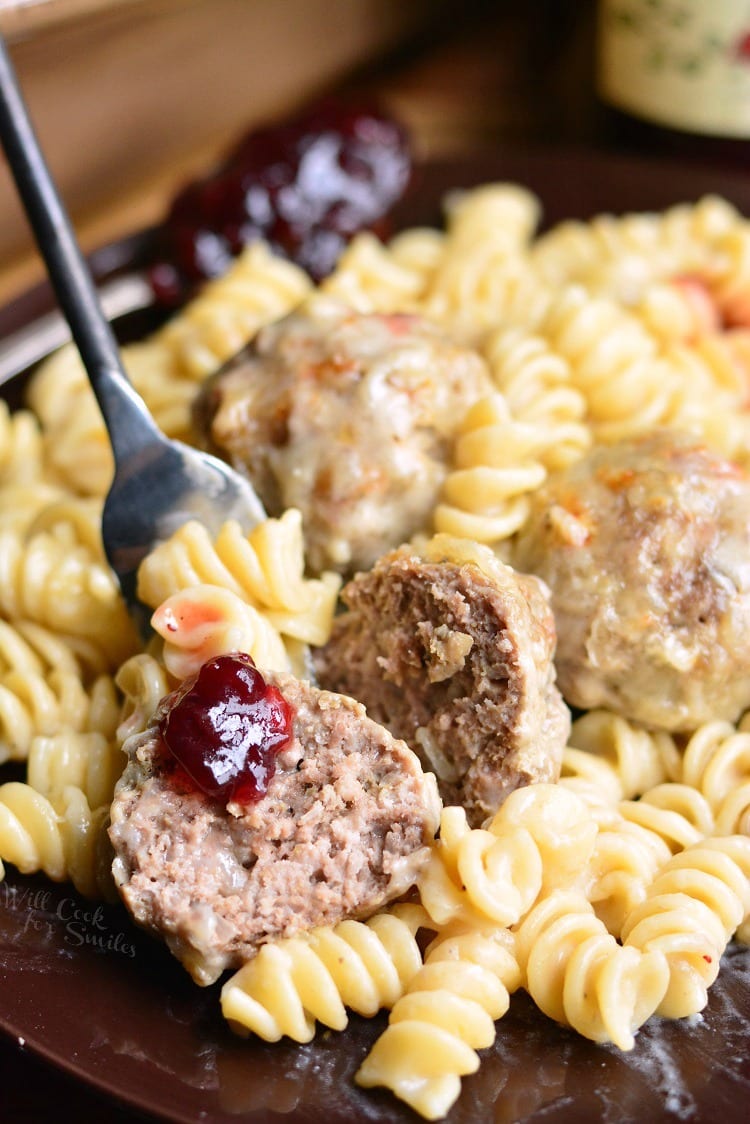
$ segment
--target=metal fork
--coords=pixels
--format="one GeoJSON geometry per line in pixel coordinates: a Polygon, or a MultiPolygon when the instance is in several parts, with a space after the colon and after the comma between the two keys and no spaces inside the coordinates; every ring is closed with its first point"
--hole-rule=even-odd
{"type": "Polygon", "coordinates": [[[251,485],[220,460],[164,437],[125,374],[114,334],[102,310],[94,284],[42,154],[6,46],[0,36],[0,139],[59,303],[68,322],[105,421],[115,458],[115,477],[105,501],[102,522],[104,550],[119,583],[128,608],[145,634],[148,630],[148,613],[136,596],[136,569],[146,553],[190,518],[197,519],[214,532],[228,519],[237,519],[247,530],[266,517],[263,507],[251,485]]]}

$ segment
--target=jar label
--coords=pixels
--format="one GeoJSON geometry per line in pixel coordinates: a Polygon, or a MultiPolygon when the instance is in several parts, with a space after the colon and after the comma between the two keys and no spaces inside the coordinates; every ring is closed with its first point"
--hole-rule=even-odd
{"type": "Polygon", "coordinates": [[[627,0],[600,0],[598,34],[598,85],[601,98],[614,107],[659,125],[704,134],[750,139],[750,0],[627,0]]]}

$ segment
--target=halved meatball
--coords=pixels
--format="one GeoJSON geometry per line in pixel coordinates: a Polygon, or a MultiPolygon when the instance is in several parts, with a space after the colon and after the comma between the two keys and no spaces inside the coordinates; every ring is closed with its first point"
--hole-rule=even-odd
{"type": "Polygon", "coordinates": [[[418,550],[406,546],[383,557],[370,572],[358,574],[341,592],[348,610],[335,620],[330,640],[314,656],[319,681],[330,689],[356,696],[372,716],[418,752],[426,768],[434,769],[444,801],[463,805],[473,826],[484,822],[514,788],[537,781],[555,781],[559,776],[562,753],[569,730],[569,713],[555,685],[554,665],[555,629],[543,584],[502,564],[488,548],[439,534],[418,550]]]}
{"type": "Polygon", "coordinates": [[[424,774],[414,753],[366,716],[361,704],[316,688],[289,675],[264,673],[267,682],[277,687],[293,711],[293,740],[276,758],[276,772],[264,797],[252,804],[225,806],[179,781],[157,723],[125,742],[130,761],[117,787],[112,807],[110,835],[115,851],[113,872],[120,894],[136,921],[161,936],[199,984],[211,984],[225,968],[239,965],[252,956],[263,941],[352,917],[366,917],[414,883],[438,826],[440,804],[433,776],[424,774]]]}
{"type": "Polygon", "coordinates": [[[271,516],[293,506],[302,513],[308,562],[314,570],[334,569],[347,573],[370,566],[379,555],[427,527],[447,469],[451,438],[471,403],[493,389],[485,364],[477,353],[450,342],[435,325],[411,315],[364,315],[319,294],[298,311],[259,332],[253,342],[210,380],[196,403],[195,419],[209,447],[250,477],[271,516]]]}
{"type": "Polygon", "coordinates": [[[550,588],[558,634],[557,665],[559,686],[570,705],[583,708],[605,706],[643,724],[672,731],[687,731],[716,717],[734,721],[750,703],[750,477],[745,470],[706,450],[690,436],[662,430],[641,439],[600,448],[564,472],[556,475],[533,497],[530,519],[519,535],[513,553],[514,564],[541,576],[550,588]]]}

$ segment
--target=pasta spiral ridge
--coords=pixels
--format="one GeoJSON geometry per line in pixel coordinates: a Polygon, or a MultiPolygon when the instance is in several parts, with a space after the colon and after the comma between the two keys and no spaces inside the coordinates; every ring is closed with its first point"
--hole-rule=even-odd
{"type": "Polygon", "coordinates": [[[464,808],[447,806],[441,814],[439,838],[417,883],[421,900],[433,920],[441,926],[458,921],[513,925],[530,909],[540,893],[576,882],[591,856],[598,830],[597,825],[584,801],[558,785],[540,783],[512,791],[485,829],[469,829],[464,808]]]}
{"type": "Polygon", "coordinates": [[[619,215],[601,214],[586,222],[570,221],[561,223],[539,238],[531,250],[532,260],[542,279],[554,286],[576,281],[584,284],[595,293],[605,293],[631,303],[646,285],[656,280],[665,280],[681,274],[702,274],[710,270],[722,241],[733,230],[741,228],[743,221],[737,209],[725,200],[708,194],[694,204],[679,204],[660,212],[619,215]]]}
{"type": "MultiPolygon", "coordinates": [[[[568,742],[570,748],[590,754],[611,767],[618,783],[617,799],[631,799],[666,781],[677,781],[681,775],[681,760],[679,751],[673,737],[666,732],[649,730],[606,709],[594,709],[573,721],[568,742]]],[[[568,764],[572,771],[579,767],[585,775],[587,761],[572,753],[568,758],[568,764]]],[[[613,778],[609,778],[606,790],[614,794],[617,790],[613,778]]],[[[603,780],[604,769],[596,771],[597,781],[603,780]]]]}
{"type": "Polygon", "coordinates": [[[716,721],[704,724],[691,735],[683,754],[683,778],[685,783],[700,791],[711,806],[715,819],[715,829],[718,835],[742,834],[750,836],[750,732],[742,727],[736,728],[727,722],[716,721]]]}
{"type": "Polygon", "coordinates": [[[40,871],[54,881],[71,881],[77,890],[87,897],[114,900],[115,894],[111,873],[111,846],[105,829],[109,813],[109,804],[92,810],[83,792],[72,786],[63,790],[59,810],[42,794],[23,782],[7,782],[0,787],[0,878],[4,877],[4,862],[10,862],[26,875],[40,871]]]}
{"type": "Polygon", "coordinates": [[[508,1009],[510,992],[519,986],[520,976],[512,934],[507,929],[499,928],[490,933],[470,931],[437,937],[427,950],[424,965],[391,1010],[388,1026],[375,1043],[354,1078],[361,1087],[384,1086],[426,1118],[434,1121],[446,1114],[461,1092],[461,1076],[475,1072],[480,1065],[477,1050],[493,1045],[496,1033],[495,1023],[508,1009]]]}
{"type": "Polygon", "coordinates": [[[497,393],[479,400],[468,411],[456,435],[452,466],[444,482],[441,499],[434,512],[434,524],[437,531],[486,543],[492,543],[508,539],[526,522],[529,510],[529,494],[539,488],[546,477],[546,471],[539,458],[545,442],[545,431],[536,425],[515,421],[502,395],[497,393]]]}
{"type": "Polygon", "coordinates": [[[11,670],[0,674],[0,760],[26,760],[37,737],[55,735],[62,731],[72,733],[97,732],[108,739],[114,734],[113,717],[116,723],[118,703],[113,681],[109,676],[101,676],[89,688],[85,687],[79,674],[57,670],[49,672],[22,672],[11,670]]]}
{"type": "Polygon", "coordinates": [[[582,1035],[596,1042],[614,1042],[621,1050],[631,1050],[634,1044],[634,1033],[659,1007],[669,982],[669,968],[663,952],[621,946],[594,912],[592,905],[581,892],[573,890],[557,890],[541,900],[520,923],[516,932],[519,961],[523,974],[525,988],[542,1011],[557,1022],[571,1026],[582,1035]]]}
{"type": "Polygon", "coordinates": [[[674,381],[668,369],[661,369],[656,343],[637,318],[613,301],[603,297],[593,298],[587,289],[577,285],[567,287],[555,296],[539,329],[552,348],[570,363],[572,385],[581,391],[587,401],[587,414],[595,436],[605,443],[623,439],[659,425],[668,412],[674,390],[674,381]]]}
{"type": "Polygon", "coordinates": [[[157,546],[142,563],[138,575],[138,594],[145,604],[154,609],[174,594],[200,584],[223,587],[258,609],[272,626],[285,635],[305,643],[322,644],[328,638],[340,583],[338,575],[325,573],[320,579],[306,579],[301,516],[297,509],[289,509],[278,519],[266,519],[245,535],[237,522],[227,521],[214,540],[203,525],[191,520],[177,530],[168,541],[157,546]]]}
{"type": "Polygon", "coordinates": [[[166,600],[153,614],[151,622],[155,630],[164,640],[163,658],[166,670],[178,681],[196,673],[206,661],[228,652],[241,652],[250,656],[259,668],[270,670],[291,671],[291,663],[281,636],[264,616],[229,590],[217,586],[199,585],[182,590],[166,600]]]}
{"type": "Polygon", "coordinates": [[[549,471],[561,470],[581,458],[591,445],[591,433],[584,421],[587,403],[580,391],[571,385],[569,364],[562,356],[555,354],[544,339],[519,329],[501,329],[493,332],[482,342],[482,353],[488,362],[493,379],[498,389],[504,396],[512,416],[518,420],[540,428],[540,443],[539,458],[549,471]]]}
{"type": "Polygon", "coordinates": [[[263,242],[254,242],[237,257],[224,275],[208,283],[189,305],[157,334],[156,340],[168,349],[177,376],[199,381],[211,374],[242,348],[261,326],[288,313],[305,297],[312,287],[310,279],[302,269],[276,254],[263,242]]]}
{"type": "Polygon", "coordinates": [[[277,1041],[284,1035],[300,1043],[313,1039],[316,1021],[338,1031],[347,1025],[346,1007],[370,1017],[383,1007],[392,1007],[421,966],[422,961],[415,933],[429,922],[422,908],[412,905],[397,905],[363,922],[349,920],[262,945],[256,957],[249,961],[223,985],[221,996],[222,1012],[236,1031],[244,1036],[251,1032],[268,1041],[277,1041]]]}
{"type": "Polygon", "coordinates": [[[6,529],[0,535],[0,609],[11,622],[17,619],[32,620],[54,631],[80,636],[93,642],[105,652],[111,665],[117,664],[136,647],[135,631],[109,568],[85,546],[66,543],[49,530],[26,537],[6,529]]]}
{"type": "Polygon", "coordinates": [[[0,485],[15,484],[29,484],[40,480],[44,473],[44,444],[39,421],[30,410],[19,410],[12,413],[5,401],[0,401],[0,485]]]}
{"type": "Polygon", "coordinates": [[[750,837],[733,835],[704,839],[673,856],[662,869],[649,888],[646,898],[625,920],[621,936],[626,947],[663,952],[669,964],[669,985],[657,1010],[659,1014],[672,1019],[698,1013],[706,1005],[708,989],[718,975],[720,959],[729,940],[738,929],[744,930],[750,908],[750,837]]]}
{"type": "Polygon", "coordinates": [[[419,310],[423,296],[442,256],[444,236],[435,230],[412,230],[384,245],[371,233],[365,232],[356,235],[345,250],[331,275],[323,281],[320,291],[339,300],[360,313],[415,312],[419,310]]]}

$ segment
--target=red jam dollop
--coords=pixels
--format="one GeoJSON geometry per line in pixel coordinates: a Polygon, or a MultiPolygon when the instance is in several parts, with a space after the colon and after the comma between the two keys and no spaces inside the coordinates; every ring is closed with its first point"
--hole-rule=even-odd
{"type": "Polygon", "coordinates": [[[203,793],[224,802],[254,803],[263,797],[274,774],[277,755],[292,739],[292,710],[278,689],[268,684],[247,654],[234,653],[210,659],[181,686],[159,724],[163,741],[182,769],[203,793]]]}
{"type": "Polygon", "coordinates": [[[342,105],[329,98],[284,124],[250,131],[216,173],[185,188],[174,201],[161,232],[158,260],[150,270],[152,287],[161,304],[178,305],[203,281],[222,274],[246,245],[263,238],[274,251],[296,262],[317,281],[332,270],[346,243],[358,230],[369,229],[385,237],[389,231],[385,215],[405,191],[411,175],[411,160],[407,135],[402,126],[372,106],[342,105]]]}

